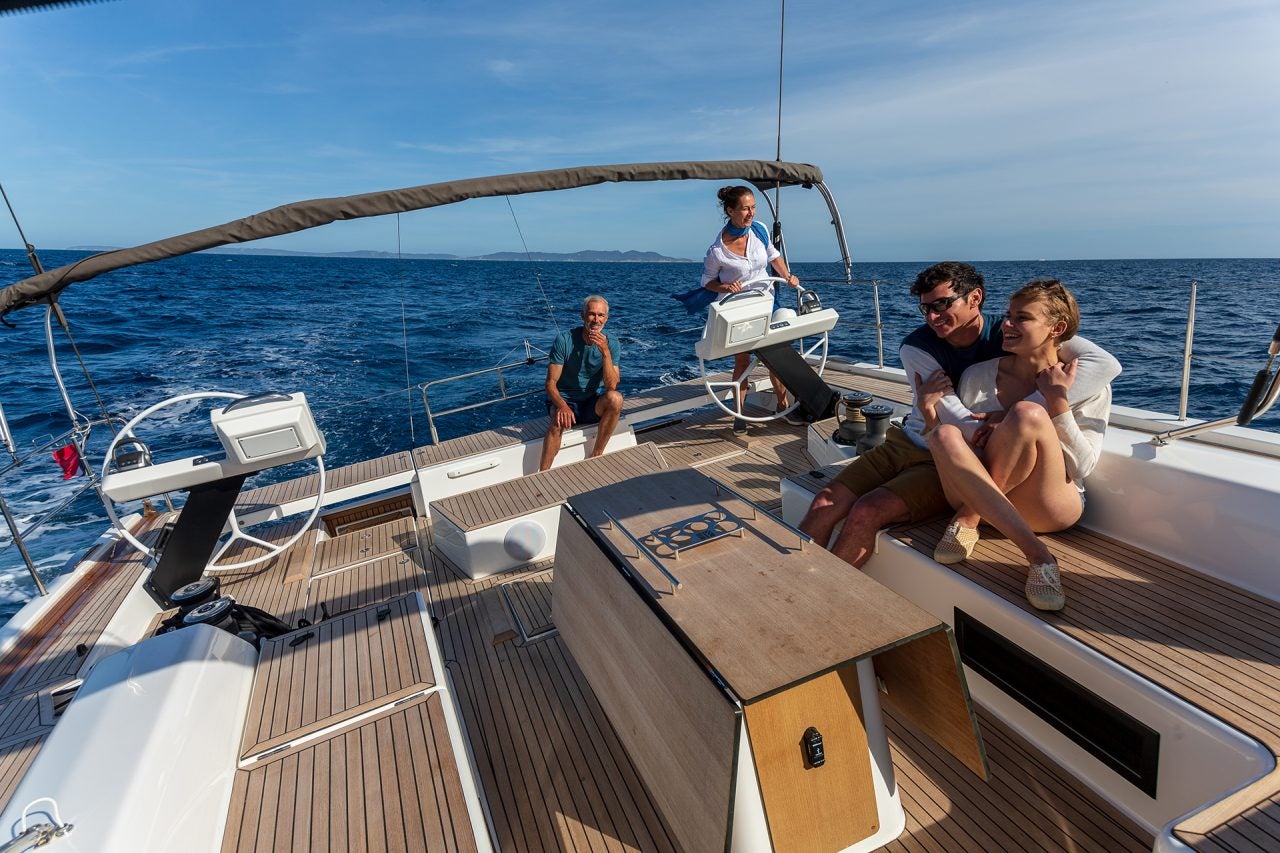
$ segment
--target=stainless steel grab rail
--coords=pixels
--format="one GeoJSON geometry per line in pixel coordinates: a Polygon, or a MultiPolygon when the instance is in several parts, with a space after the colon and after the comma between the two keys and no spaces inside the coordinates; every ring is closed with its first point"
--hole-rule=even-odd
{"type": "Polygon", "coordinates": [[[526,353],[524,360],[499,365],[426,382],[419,385],[428,421],[432,444],[439,444],[439,439],[435,424],[435,418],[542,393],[541,387],[534,390],[510,394],[507,390],[504,372],[515,368],[531,366],[550,357],[546,354],[534,356],[532,346],[526,339],[523,343],[526,353]],[[492,373],[496,373],[499,389],[499,396],[486,400],[433,413],[428,396],[428,388],[492,373]]]}
{"type": "Polygon", "coordinates": [[[20,531],[18,523],[4,497],[0,493],[0,513],[9,529],[12,537],[10,544],[15,545],[40,596],[47,595],[47,589],[26,546],[26,541],[41,527],[56,518],[89,489],[97,489],[99,484],[98,477],[91,467],[83,463],[85,452],[84,442],[91,427],[114,422],[123,423],[123,419],[114,417],[95,420],[69,429],[61,435],[51,438],[23,455],[12,454],[14,459],[0,470],[0,479],[18,469],[34,457],[42,454],[52,447],[70,442],[74,445],[81,460],[81,468],[87,480],[55,508],[49,511],[24,529],[20,531]]]}

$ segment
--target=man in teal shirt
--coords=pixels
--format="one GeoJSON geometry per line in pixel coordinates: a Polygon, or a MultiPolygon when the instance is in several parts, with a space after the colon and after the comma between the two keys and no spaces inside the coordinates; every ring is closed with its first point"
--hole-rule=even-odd
{"type": "Polygon", "coordinates": [[[619,345],[615,336],[605,334],[603,329],[608,319],[608,302],[600,295],[591,295],[584,299],[582,313],[583,325],[557,335],[551,349],[545,386],[550,423],[544,442],[539,471],[550,469],[560,448],[563,431],[572,427],[598,424],[592,457],[602,455],[617,424],[624,402],[619,390],[619,345]]]}

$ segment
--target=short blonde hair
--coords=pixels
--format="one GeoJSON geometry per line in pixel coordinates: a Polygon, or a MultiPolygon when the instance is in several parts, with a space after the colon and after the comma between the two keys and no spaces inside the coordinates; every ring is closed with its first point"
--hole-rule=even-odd
{"type": "Polygon", "coordinates": [[[1059,343],[1072,339],[1080,327],[1080,314],[1078,304],[1071,292],[1058,280],[1051,278],[1038,278],[1027,283],[1010,297],[1010,303],[1017,299],[1043,304],[1050,323],[1065,322],[1065,331],[1056,338],[1059,343]]]}
{"type": "Polygon", "coordinates": [[[594,302],[598,302],[603,303],[607,311],[609,304],[607,300],[601,295],[597,294],[593,294],[586,297],[583,301],[581,311],[581,316],[585,318],[587,312],[590,304],[594,302]]]}

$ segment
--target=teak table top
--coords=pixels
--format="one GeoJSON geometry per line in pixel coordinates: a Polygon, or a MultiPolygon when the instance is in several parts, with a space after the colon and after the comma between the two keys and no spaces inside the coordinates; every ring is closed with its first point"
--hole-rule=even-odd
{"type": "Polygon", "coordinates": [[[651,600],[690,647],[746,704],[823,672],[943,628],[941,621],[808,540],[802,547],[799,533],[740,499],[694,469],[672,469],[601,488],[570,498],[568,503],[589,528],[589,532],[649,588],[651,600]],[[730,534],[672,555],[667,545],[656,545],[656,558],[681,584],[677,590],[663,575],[607,517],[610,513],[633,537],[644,542],[652,531],[715,510],[725,510],[737,517],[744,535],[730,534]]]}

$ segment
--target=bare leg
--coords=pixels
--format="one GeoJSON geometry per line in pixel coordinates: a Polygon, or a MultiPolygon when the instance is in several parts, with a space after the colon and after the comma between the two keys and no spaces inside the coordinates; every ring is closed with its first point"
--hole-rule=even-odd
{"type": "Polygon", "coordinates": [[[861,567],[873,553],[877,531],[889,525],[910,520],[909,508],[900,496],[882,487],[874,489],[858,499],[853,505],[835,542],[830,549],[834,554],[857,568],[861,567]]]}
{"type": "Polygon", "coordinates": [[[744,410],[748,383],[746,373],[751,357],[749,353],[739,353],[734,355],[734,377],[740,379],[736,391],[738,403],[737,409],[740,413],[744,410]]]}
{"type": "Polygon", "coordinates": [[[942,425],[929,434],[928,442],[949,501],[955,506],[967,506],[1010,539],[1023,553],[1031,565],[1054,562],[1052,554],[1037,537],[1015,507],[994,482],[967,442],[959,429],[950,425],[942,425]]]}
{"type": "Polygon", "coordinates": [[[551,416],[551,423],[544,439],[539,471],[548,470],[552,465],[561,445],[563,431],[556,421],[554,412],[551,416]]]}
{"type": "Polygon", "coordinates": [[[1067,475],[1061,444],[1047,411],[1037,403],[1021,402],[1013,407],[1006,418],[993,432],[986,449],[986,463],[993,483],[1003,492],[1034,531],[1051,532],[1067,528],[1079,519],[1082,509],[1078,491],[1067,475]]]}
{"type": "Polygon", "coordinates": [[[810,536],[823,547],[827,547],[835,527],[838,523],[846,518],[857,498],[853,492],[839,483],[833,483],[818,493],[814,498],[806,514],[798,526],[800,530],[810,536]]]}
{"type": "Polygon", "coordinates": [[[591,456],[597,457],[602,455],[617,425],[623,405],[623,397],[618,391],[607,391],[596,400],[595,410],[600,419],[597,427],[596,440],[591,456]]]}
{"type": "Polygon", "coordinates": [[[774,392],[777,410],[785,409],[789,403],[786,388],[778,377],[770,370],[769,377],[774,392]]]}
{"type": "MultiPolygon", "coordinates": [[[[1024,401],[1015,405],[1003,422],[995,427],[985,449],[984,461],[993,482],[1010,500],[1035,532],[1050,532],[1064,529],[1077,521],[1081,513],[1078,491],[1067,477],[1060,442],[1046,410],[1040,405],[1024,401]]],[[[980,514],[959,501],[954,520],[965,527],[976,527],[981,520],[980,514]]]]}

